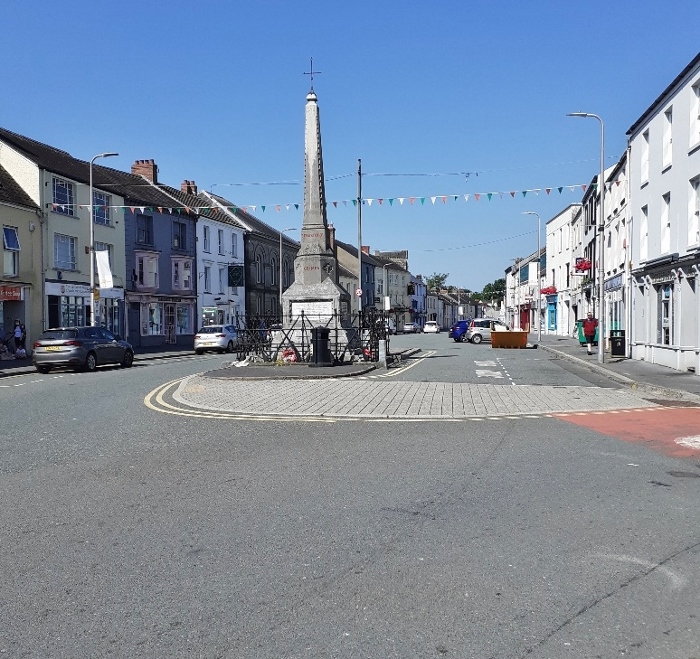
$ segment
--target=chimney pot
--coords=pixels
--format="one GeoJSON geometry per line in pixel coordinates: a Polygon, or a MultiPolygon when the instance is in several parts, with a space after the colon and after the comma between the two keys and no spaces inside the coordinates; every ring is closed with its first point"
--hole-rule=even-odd
{"type": "Polygon", "coordinates": [[[192,195],[197,195],[198,189],[194,180],[190,181],[191,180],[183,180],[181,187],[181,192],[192,195]]]}
{"type": "Polygon", "coordinates": [[[146,160],[136,160],[131,168],[131,173],[138,176],[143,176],[153,183],[158,183],[157,176],[158,168],[153,159],[148,159],[146,160]]]}

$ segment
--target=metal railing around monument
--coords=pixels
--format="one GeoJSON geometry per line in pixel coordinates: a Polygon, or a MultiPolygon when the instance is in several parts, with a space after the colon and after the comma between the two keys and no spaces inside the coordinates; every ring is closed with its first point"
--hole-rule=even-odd
{"type": "Polygon", "coordinates": [[[334,363],[357,361],[379,361],[379,341],[386,340],[387,355],[389,350],[388,315],[375,309],[343,315],[325,315],[321,318],[301,312],[285,327],[278,316],[258,315],[238,316],[235,321],[239,339],[237,358],[256,357],[266,362],[310,362],[313,354],[312,330],[316,327],[328,328],[330,353],[334,363]]]}

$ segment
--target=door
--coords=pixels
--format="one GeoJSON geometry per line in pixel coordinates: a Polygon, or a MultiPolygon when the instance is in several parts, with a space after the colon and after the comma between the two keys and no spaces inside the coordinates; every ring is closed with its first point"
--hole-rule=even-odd
{"type": "Polygon", "coordinates": [[[165,304],[165,343],[170,344],[176,344],[176,329],[175,325],[176,319],[176,304],[165,304]]]}

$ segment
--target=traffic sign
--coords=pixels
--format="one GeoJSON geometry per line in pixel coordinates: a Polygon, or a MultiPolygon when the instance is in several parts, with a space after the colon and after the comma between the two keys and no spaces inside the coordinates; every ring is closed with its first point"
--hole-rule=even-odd
{"type": "Polygon", "coordinates": [[[361,288],[357,288],[355,291],[355,296],[358,297],[362,297],[363,293],[363,289],[361,288]]]}

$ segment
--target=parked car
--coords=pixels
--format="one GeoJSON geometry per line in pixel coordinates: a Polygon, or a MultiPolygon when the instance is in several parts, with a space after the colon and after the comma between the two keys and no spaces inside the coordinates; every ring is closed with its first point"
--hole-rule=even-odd
{"type": "Polygon", "coordinates": [[[92,372],[98,365],[109,364],[119,364],[124,368],[132,367],[134,356],[133,346],[103,327],[89,326],[79,326],[77,327],[64,327],[45,330],[33,344],[32,363],[39,372],[46,373],[56,367],[65,367],[92,372]]]}
{"type": "Polygon", "coordinates": [[[483,341],[491,341],[491,335],[492,331],[504,331],[509,329],[508,325],[497,319],[491,318],[480,318],[472,321],[469,326],[462,340],[467,340],[475,344],[479,344],[483,341]]]}
{"type": "Polygon", "coordinates": [[[426,321],[422,331],[425,333],[440,333],[440,327],[436,321],[426,321]]]}
{"type": "Polygon", "coordinates": [[[469,320],[460,320],[453,324],[448,333],[448,338],[452,338],[456,342],[460,342],[466,340],[465,337],[466,332],[471,321],[469,320]]]}
{"type": "Polygon", "coordinates": [[[396,334],[396,325],[394,320],[390,318],[388,318],[385,322],[385,329],[388,334],[396,334]]]}
{"type": "Polygon", "coordinates": [[[194,336],[194,350],[196,354],[201,354],[206,351],[228,352],[232,352],[240,345],[240,339],[236,328],[232,325],[208,325],[201,328],[194,336]]]}
{"type": "Polygon", "coordinates": [[[417,333],[421,330],[420,329],[417,323],[413,322],[408,322],[403,325],[403,330],[402,328],[403,333],[417,333]]]}

